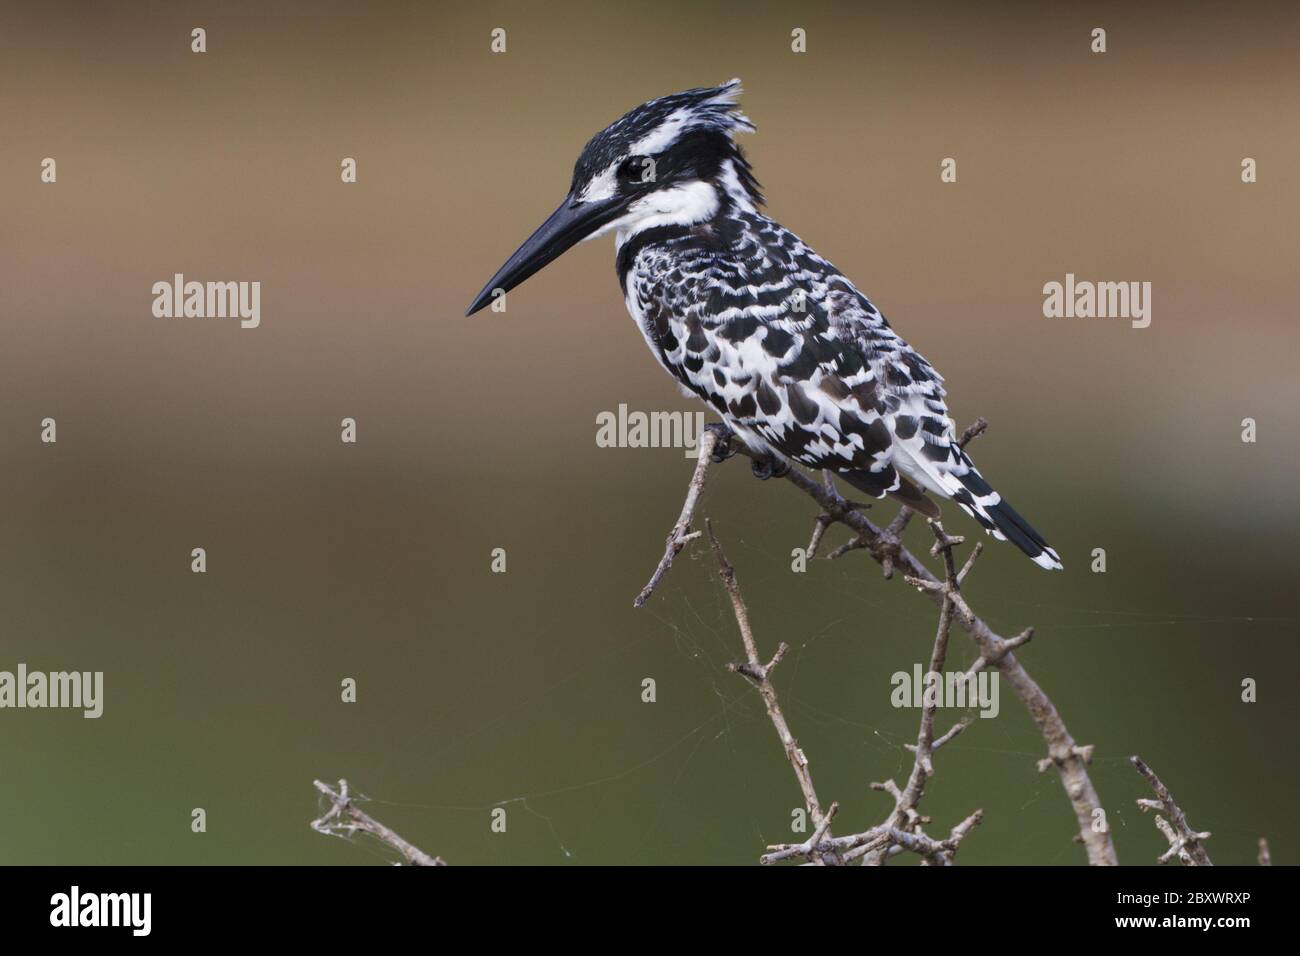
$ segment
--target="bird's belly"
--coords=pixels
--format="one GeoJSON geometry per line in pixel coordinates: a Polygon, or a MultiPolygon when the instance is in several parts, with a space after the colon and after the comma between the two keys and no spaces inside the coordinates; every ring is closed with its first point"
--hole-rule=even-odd
{"type": "Polygon", "coordinates": [[[688,334],[683,321],[671,315],[666,320],[671,342],[667,344],[642,302],[649,301],[640,297],[636,283],[630,283],[625,298],[626,307],[651,352],[662,367],[676,380],[683,395],[703,400],[729,425],[753,452],[782,458],[786,457],[756,430],[761,425],[757,417],[736,414],[729,406],[729,400],[739,397],[733,394],[739,387],[729,381],[725,387],[720,387],[714,375],[715,362],[705,359],[699,369],[692,369],[679,354],[688,334]],[[673,341],[677,348],[667,348],[673,341]]]}

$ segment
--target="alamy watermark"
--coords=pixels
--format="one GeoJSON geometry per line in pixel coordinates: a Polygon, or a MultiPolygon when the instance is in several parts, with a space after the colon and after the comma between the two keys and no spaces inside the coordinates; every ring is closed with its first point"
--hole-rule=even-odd
{"type": "Polygon", "coordinates": [[[1049,318],[1129,318],[1133,328],[1146,328],[1152,323],[1151,299],[1152,283],[1148,281],[1095,282],[1076,279],[1073,273],[1066,273],[1065,282],[1049,281],[1043,287],[1043,315],[1049,318]]]}
{"type": "Polygon", "coordinates": [[[51,896],[50,925],[54,927],[129,927],[135,937],[149,936],[151,930],[151,910],[152,894],[148,892],[114,893],[82,892],[79,886],[71,885],[69,893],[56,893],[51,896]]]}
{"type": "Polygon", "coordinates": [[[15,672],[0,670],[0,709],[57,708],[82,710],[84,718],[93,719],[103,714],[103,672],[54,672],[28,671],[26,664],[19,662],[15,672]]]}
{"type": "Polygon", "coordinates": [[[257,328],[260,324],[260,281],[199,282],[186,281],[183,274],[177,273],[170,282],[165,280],[154,283],[151,290],[155,297],[152,308],[153,315],[158,318],[239,318],[241,328],[257,328]]]}
{"type": "Polygon", "coordinates": [[[914,665],[912,673],[900,671],[891,675],[891,704],[897,708],[919,708],[923,707],[963,709],[978,708],[980,718],[996,718],[1000,710],[1000,694],[999,673],[982,670],[968,681],[964,672],[945,672],[925,671],[920,663],[914,665]]]}
{"type": "Polygon", "coordinates": [[[686,458],[697,459],[699,438],[705,425],[705,412],[661,411],[629,411],[627,404],[621,403],[616,411],[601,411],[596,416],[596,447],[643,448],[683,448],[686,458]]]}

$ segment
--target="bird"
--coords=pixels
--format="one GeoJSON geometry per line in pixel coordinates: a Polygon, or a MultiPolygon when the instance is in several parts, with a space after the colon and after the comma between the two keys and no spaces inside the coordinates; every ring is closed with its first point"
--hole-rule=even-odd
{"type": "Polygon", "coordinates": [[[936,498],[951,500],[997,539],[1013,543],[1043,569],[1062,569],[1058,553],[981,475],[960,442],[946,405],[943,379],[927,360],[897,334],[877,307],[841,272],[788,229],[764,213],[765,198],[736,136],[757,129],[739,107],[740,80],[734,79],[717,86],[696,88],[646,101],[591,137],[577,158],[568,194],[559,206],[492,276],[467,308],[468,317],[523,282],[578,243],[614,232],[617,274],[626,305],[652,354],[688,395],[704,400],[744,445],[760,478],[784,474],[794,464],[828,471],[874,499],[889,496],[934,520],[942,515],[936,498]]]}

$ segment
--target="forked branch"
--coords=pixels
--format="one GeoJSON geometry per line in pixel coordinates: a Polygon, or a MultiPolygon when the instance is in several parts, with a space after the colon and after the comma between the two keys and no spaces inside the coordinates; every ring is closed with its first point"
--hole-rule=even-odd
{"type": "Polygon", "coordinates": [[[758,691],[800,787],[808,814],[814,828],[814,836],[810,843],[809,855],[816,861],[839,862],[834,851],[819,852],[814,847],[830,836],[830,824],[838,805],[833,804],[829,810],[823,811],[812,780],[807,758],[795,739],[781,710],[777,693],[769,676],[788,651],[788,644],[781,642],[770,660],[764,663],[760,657],[749,620],[747,608],[739,588],[734,569],[727,559],[710,523],[706,522],[710,544],[716,557],[722,581],[730,599],[745,650],[746,661],[729,665],[729,669],[747,679],[758,691]]]}
{"type": "MultiPolygon", "coordinates": [[[[893,790],[897,807],[884,824],[853,836],[835,838],[829,830],[839,804],[834,802],[823,812],[813,782],[807,758],[797,743],[782,712],[770,674],[788,651],[788,644],[781,642],[770,661],[763,663],[734,570],[714,532],[711,523],[706,521],[709,539],[718,563],[721,578],[729,597],[745,649],[746,660],[729,668],[744,677],[758,690],[797,779],[814,829],[813,835],[802,843],[772,845],[759,861],[768,864],[802,857],[817,865],[842,865],[870,855],[878,863],[894,853],[908,851],[919,854],[927,865],[949,865],[963,838],[983,816],[979,809],[953,828],[946,840],[935,841],[921,830],[922,818],[912,810],[919,799],[924,780],[920,766],[930,773],[930,756],[935,748],[932,739],[934,706],[923,708],[921,737],[917,750],[917,764],[907,794],[899,792],[892,781],[878,788],[893,790]]],[[[946,650],[948,623],[942,619],[935,653],[941,657],[946,650]]],[[[944,736],[949,740],[959,732],[955,727],[944,736]]]]}
{"type": "Polygon", "coordinates": [[[1130,761],[1138,772],[1149,783],[1156,795],[1156,799],[1140,798],[1136,801],[1141,810],[1165,811],[1166,817],[1156,813],[1155,824],[1171,845],[1169,850],[1159,856],[1157,862],[1164,865],[1177,856],[1187,866],[1209,866],[1213,865],[1202,843],[1212,835],[1208,832],[1197,832],[1191,828],[1183,811],[1174,800],[1169,790],[1151,768],[1137,756],[1131,756],[1130,761]]]}
{"type": "MultiPolygon", "coordinates": [[[[1117,857],[1108,828],[1093,825],[1103,817],[1100,801],[1086,768],[1093,748],[1077,744],[1049,697],[1023,667],[1013,652],[1030,639],[1032,630],[1008,639],[999,635],[972,609],[959,588],[976,556],[972,554],[953,579],[949,573],[953,561],[951,547],[936,546],[944,559],[945,575],[943,582],[902,545],[901,537],[912,514],[905,507],[885,529],[877,526],[860,512],[861,506],[842,497],[825,474],[820,482],[791,467],[783,477],[820,507],[810,551],[814,551],[831,524],[844,524],[853,534],[852,540],[832,554],[834,558],[853,550],[865,550],[882,566],[886,578],[901,570],[907,582],[940,607],[941,616],[947,608],[949,619],[973,639],[980,654],[968,677],[989,666],[997,670],[1024,704],[1046,742],[1048,756],[1038,764],[1041,771],[1056,767],[1076,817],[1078,842],[1084,844],[1091,865],[1116,865],[1117,857]]],[[[688,530],[717,447],[725,443],[736,446],[731,451],[748,454],[742,443],[731,441],[724,426],[712,425],[701,438],[701,452],[682,512],[668,540],[664,558],[635,603],[641,607],[659,584],[676,554],[694,534],[688,530]]],[[[964,445],[987,427],[982,418],[964,432],[959,443],[964,445]]]]}

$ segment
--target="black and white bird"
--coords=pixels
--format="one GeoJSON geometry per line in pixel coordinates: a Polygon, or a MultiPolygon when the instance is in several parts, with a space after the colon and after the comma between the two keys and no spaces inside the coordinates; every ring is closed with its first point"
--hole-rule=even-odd
{"type": "Polygon", "coordinates": [[[570,190],[560,207],[508,259],[469,306],[470,315],[530,277],[575,244],[614,231],[617,271],[628,309],[655,357],[685,388],[714,408],[756,458],[769,463],[768,473],[781,473],[792,463],[832,471],[853,487],[875,497],[890,495],[923,514],[938,518],[939,506],[926,493],[953,500],[996,538],[1013,542],[1042,568],[1061,569],[1058,554],[983,478],[957,440],[939,373],[895,333],[878,309],[830,263],[761,210],[764,199],[735,135],[756,128],[735,105],[741,86],[736,79],[717,87],[694,89],[652,100],[629,112],[589,140],[576,163],[570,190]]]}

